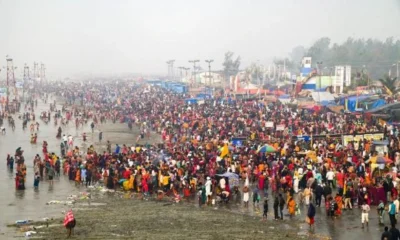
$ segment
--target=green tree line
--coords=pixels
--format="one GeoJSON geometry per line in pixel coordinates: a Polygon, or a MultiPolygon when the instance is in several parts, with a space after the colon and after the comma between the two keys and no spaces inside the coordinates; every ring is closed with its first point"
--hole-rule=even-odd
{"type": "MultiPolygon", "coordinates": [[[[324,37],[317,40],[313,45],[308,48],[301,46],[295,47],[289,55],[290,58],[286,59],[286,66],[294,72],[298,72],[301,65],[301,60],[304,56],[308,56],[312,57],[313,66],[316,66],[316,62],[323,62],[322,67],[325,69],[330,69],[337,65],[352,65],[354,75],[361,75],[368,74],[370,78],[376,80],[383,77],[385,74],[386,76],[391,69],[392,77],[396,77],[396,68],[395,64],[400,61],[400,40],[395,40],[392,36],[383,41],[375,39],[359,39],[349,38],[342,43],[332,43],[330,38],[324,37]]],[[[274,63],[282,64],[283,59],[276,59],[274,63]]]]}

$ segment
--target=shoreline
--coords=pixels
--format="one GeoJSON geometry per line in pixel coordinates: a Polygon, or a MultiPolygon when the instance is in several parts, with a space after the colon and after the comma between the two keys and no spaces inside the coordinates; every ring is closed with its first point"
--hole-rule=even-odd
{"type": "MultiPolygon", "coordinates": [[[[130,192],[106,192],[102,194],[92,189],[93,196],[99,197],[91,200],[91,204],[87,204],[87,200],[78,200],[71,208],[74,212],[77,223],[75,230],[75,235],[71,238],[80,239],[113,239],[117,238],[128,239],[286,239],[309,239],[308,233],[301,233],[300,220],[282,221],[277,222],[270,219],[261,222],[261,216],[251,216],[245,213],[232,211],[228,205],[223,205],[195,207],[193,202],[188,203],[184,202],[176,203],[166,199],[161,201],[151,200],[147,201],[138,199],[137,195],[130,192]]],[[[31,229],[37,233],[31,236],[36,239],[59,239],[53,237],[66,238],[66,230],[62,224],[64,216],[60,216],[48,221],[33,221],[29,224],[20,226],[13,224],[7,226],[19,229],[31,229]],[[45,227],[48,222],[49,227],[45,227]]]]}

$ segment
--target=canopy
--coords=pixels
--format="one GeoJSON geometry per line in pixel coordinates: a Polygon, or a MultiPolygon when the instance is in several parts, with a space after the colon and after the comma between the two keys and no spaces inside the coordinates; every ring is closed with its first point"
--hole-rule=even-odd
{"type": "Polygon", "coordinates": [[[217,174],[218,176],[232,178],[239,178],[239,175],[235,173],[229,172],[227,172],[223,174],[217,174]]]}
{"type": "Polygon", "coordinates": [[[335,100],[333,95],[331,93],[327,92],[312,92],[312,97],[314,101],[319,102],[328,102],[333,101],[335,100]]]}
{"type": "Polygon", "coordinates": [[[226,177],[228,178],[229,186],[232,187],[239,186],[239,175],[236,174],[231,172],[227,172],[223,174],[217,174],[217,176],[226,177]]]}
{"type": "Polygon", "coordinates": [[[272,146],[268,144],[266,144],[262,146],[257,150],[257,153],[261,152],[264,153],[270,153],[278,151],[272,146]]]}
{"type": "Polygon", "coordinates": [[[367,163],[371,162],[373,164],[386,164],[394,162],[390,159],[386,157],[380,156],[376,157],[375,155],[375,157],[371,157],[367,162],[367,163]]]}

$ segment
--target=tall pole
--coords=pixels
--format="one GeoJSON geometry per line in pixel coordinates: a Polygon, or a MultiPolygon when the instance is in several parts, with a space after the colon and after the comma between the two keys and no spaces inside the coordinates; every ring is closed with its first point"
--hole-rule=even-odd
{"type": "Polygon", "coordinates": [[[201,60],[188,60],[190,61],[188,62],[193,64],[193,74],[192,78],[193,77],[192,83],[194,86],[194,84],[196,80],[196,72],[195,67],[196,69],[196,63],[200,61],[201,60]]]}
{"type": "Polygon", "coordinates": [[[167,75],[169,80],[170,76],[170,65],[169,61],[165,62],[167,63],[168,70],[168,74],[167,75]]]}
{"type": "Polygon", "coordinates": [[[321,69],[323,62],[321,61],[322,62],[317,62],[318,71],[319,77],[319,87],[320,89],[318,91],[318,101],[321,102],[320,95],[320,90],[322,86],[320,85],[322,85],[321,82],[322,69],[321,69]]]}
{"type": "Polygon", "coordinates": [[[211,77],[212,79],[211,72],[211,63],[215,60],[212,59],[208,59],[210,60],[206,60],[204,61],[208,63],[209,72],[208,76],[209,80],[209,84],[211,87],[211,77]]]}
{"type": "Polygon", "coordinates": [[[189,66],[188,68],[184,67],[183,69],[185,70],[185,77],[189,76],[188,75],[188,70],[190,70],[189,66]]]}
{"type": "Polygon", "coordinates": [[[182,70],[186,69],[184,68],[186,67],[180,66],[178,68],[180,71],[180,80],[182,83],[183,79],[183,74],[182,70]]]}
{"type": "Polygon", "coordinates": [[[171,60],[171,64],[170,62],[171,66],[171,70],[172,78],[173,82],[175,79],[174,70],[174,66],[173,68],[174,62],[176,60],[171,60]]]}
{"type": "Polygon", "coordinates": [[[26,89],[26,84],[29,83],[30,76],[28,75],[30,74],[29,71],[29,67],[25,62],[24,69],[23,84],[23,100],[25,100],[25,95],[24,97],[26,89]]]}
{"type": "Polygon", "coordinates": [[[42,62],[41,64],[40,73],[41,79],[41,83],[45,82],[46,79],[45,72],[46,69],[44,64],[42,62]]]}
{"type": "Polygon", "coordinates": [[[284,59],[284,65],[283,69],[284,75],[284,81],[286,81],[286,59],[284,59]]]}
{"type": "MultiPolygon", "coordinates": [[[[7,77],[6,81],[7,87],[7,91],[6,108],[8,112],[9,110],[9,100],[10,86],[12,86],[12,84],[15,88],[15,80],[14,69],[16,69],[17,68],[13,66],[13,60],[11,57],[7,56],[6,55],[7,67],[7,77]]],[[[15,98],[17,97],[16,95],[15,98]]]]}
{"type": "MultiPolygon", "coordinates": [[[[166,62],[168,65],[168,78],[172,77],[171,78],[174,79],[173,66],[173,65],[175,61],[176,60],[169,60],[166,62]]],[[[170,80],[172,79],[168,79],[170,80]]]]}

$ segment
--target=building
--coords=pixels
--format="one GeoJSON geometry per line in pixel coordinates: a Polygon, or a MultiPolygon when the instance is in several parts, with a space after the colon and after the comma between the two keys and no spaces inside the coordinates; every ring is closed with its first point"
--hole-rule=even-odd
{"type": "Polygon", "coordinates": [[[342,94],[345,87],[351,86],[351,65],[339,66],[335,66],[335,70],[334,74],[327,75],[319,74],[316,69],[311,67],[312,65],[312,61],[311,57],[304,57],[302,61],[302,65],[300,77],[297,78],[296,87],[296,94],[304,90],[311,91],[326,91],[327,88],[332,88],[330,89],[333,93],[342,94]]]}

